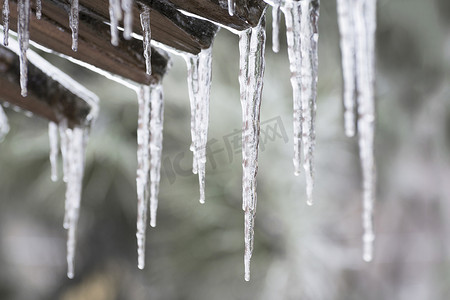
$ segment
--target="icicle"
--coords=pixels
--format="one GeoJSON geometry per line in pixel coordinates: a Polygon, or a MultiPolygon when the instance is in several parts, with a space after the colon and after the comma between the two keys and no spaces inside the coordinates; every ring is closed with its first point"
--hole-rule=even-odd
{"type": "Polygon", "coordinates": [[[375,70],[374,66],[375,56],[374,50],[376,23],[376,0],[357,1],[354,5],[355,12],[354,17],[356,33],[356,60],[357,64],[356,71],[358,117],[357,124],[359,139],[360,156],[363,178],[363,216],[362,214],[364,232],[363,241],[364,242],[363,257],[364,261],[371,261],[373,256],[373,247],[374,235],[372,219],[375,196],[375,187],[376,177],[373,146],[374,144],[375,119],[374,86],[374,74],[375,70]]]}
{"type": "Polygon", "coordinates": [[[4,38],[3,43],[6,47],[8,45],[9,29],[9,16],[10,12],[9,7],[9,0],[4,0],[3,5],[2,14],[3,24],[4,38]]]}
{"type": "Polygon", "coordinates": [[[235,0],[228,0],[228,12],[230,16],[233,16],[234,15],[235,5],[235,0]]]}
{"type": "Polygon", "coordinates": [[[76,234],[81,197],[83,173],[84,172],[85,149],[87,138],[87,129],[86,129],[76,127],[72,129],[69,128],[63,129],[64,139],[61,139],[61,148],[63,155],[64,164],[66,165],[65,176],[67,178],[66,197],[66,211],[64,223],[64,227],[68,230],[67,249],[67,257],[68,269],[67,276],[72,279],[74,275],[74,262],[76,242],[76,234]]]}
{"type": "Polygon", "coordinates": [[[212,67],[212,47],[201,51],[198,56],[189,55],[185,56],[188,68],[188,84],[191,108],[191,129],[192,143],[190,148],[194,155],[193,162],[193,173],[199,175],[200,196],[199,203],[205,203],[205,175],[206,151],[209,117],[209,110],[210,94],[212,67]]]}
{"type": "Polygon", "coordinates": [[[276,5],[272,7],[272,49],[274,53],[278,53],[279,51],[280,46],[279,41],[279,31],[280,7],[278,3],[276,5]]]}
{"type": "Polygon", "coordinates": [[[41,19],[42,13],[42,5],[41,0],[36,0],[36,17],[37,19],[41,19]]]}
{"type": "Polygon", "coordinates": [[[151,153],[150,170],[150,177],[151,181],[150,190],[150,225],[155,228],[156,224],[156,219],[158,203],[158,199],[160,179],[160,173],[163,136],[163,127],[164,107],[162,85],[159,83],[150,86],[150,99],[151,107],[150,130],[150,149],[151,153]]]}
{"type": "Polygon", "coordinates": [[[307,203],[312,204],[312,194],[314,182],[314,174],[313,159],[315,143],[315,131],[314,126],[315,120],[317,85],[318,63],[318,32],[319,0],[306,0],[304,1],[286,1],[282,9],[286,18],[288,53],[290,63],[291,75],[291,83],[293,88],[294,108],[294,166],[296,175],[300,174],[301,150],[301,143],[303,146],[303,166],[305,170],[306,181],[307,203]]]}
{"type": "Polygon", "coordinates": [[[0,106],[0,142],[1,142],[9,131],[10,129],[8,122],[8,119],[1,105],[0,106]]]}
{"type": "Polygon", "coordinates": [[[58,155],[59,151],[58,150],[58,126],[57,124],[53,122],[49,122],[49,140],[50,150],[49,157],[51,165],[51,180],[55,183],[58,179],[57,164],[58,155]]]}
{"type": "Polygon", "coordinates": [[[355,52],[355,38],[354,9],[354,1],[350,0],[337,0],[338,19],[338,23],[341,37],[340,42],[342,61],[342,65],[344,84],[343,103],[344,101],[344,116],[345,132],[347,136],[351,137],[355,135],[356,119],[356,101],[355,92],[356,88],[355,83],[356,61],[355,52]]]}
{"type": "Polygon", "coordinates": [[[121,3],[122,8],[124,13],[124,18],[123,16],[124,22],[124,32],[123,34],[124,38],[128,40],[131,39],[131,35],[133,31],[133,8],[134,0],[122,0],[121,3]]]}
{"type": "Polygon", "coordinates": [[[122,10],[120,0],[109,0],[109,6],[110,22],[111,40],[111,44],[115,46],[118,46],[119,42],[118,25],[119,20],[121,20],[122,16],[122,10]]]}
{"type": "Polygon", "coordinates": [[[78,47],[78,37],[79,17],[79,0],[71,0],[70,3],[69,24],[72,31],[72,49],[73,51],[77,51],[78,47]]]}
{"type": "Polygon", "coordinates": [[[150,9],[148,6],[144,5],[143,4],[142,9],[140,16],[141,23],[143,34],[143,38],[144,56],[146,63],[146,73],[150,75],[152,71],[151,70],[151,44],[150,46],[151,38],[150,13],[150,9]]]}
{"type": "Polygon", "coordinates": [[[30,5],[29,0],[19,0],[17,8],[18,10],[18,39],[20,51],[20,78],[21,94],[24,98],[27,94],[27,83],[28,69],[26,52],[27,52],[29,45],[29,29],[30,9],[30,5]]]}
{"type": "Polygon", "coordinates": [[[138,92],[139,111],[138,116],[137,140],[138,144],[137,156],[138,164],[136,181],[137,187],[138,206],[137,219],[137,233],[136,233],[138,249],[138,268],[143,269],[145,265],[145,242],[147,222],[147,211],[150,194],[149,193],[150,161],[150,145],[149,147],[150,137],[150,87],[146,86],[142,86],[138,92]]]}
{"type": "Polygon", "coordinates": [[[245,212],[245,227],[244,231],[245,247],[244,261],[245,273],[245,280],[250,281],[250,260],[253,252],[254,236],[254,224],[257,200],[256,187],[256,178],[258,167],[258,153],[260,126],[260,110],[265,63],[264,59],[265,45],[265,18],[263,17],[257,27],[245,31],[240,34],[239,46],[240,52],[240,71],[239,78],[241,94],[241,101],[243,117],[242,148],[243,182],[243,209],[245,212]]]}

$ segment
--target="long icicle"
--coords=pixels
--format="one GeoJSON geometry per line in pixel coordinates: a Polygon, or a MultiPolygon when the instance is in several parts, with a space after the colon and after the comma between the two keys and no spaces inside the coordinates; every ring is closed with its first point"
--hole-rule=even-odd
{"type": "Polygon", "coordinates": [[[313,200],[312,195],[314,183],[314,167],[313,162],[315,142],[315,130],[314,126],[315,122],[317,90],[318,58],[318,28],[319,6],[319,0],[306,0],[304,1],[287,1],[283,8],[286,18],[288,49],[288,54],[290,62],[291,74],[291,83],[293,88],[294,102],[294,161],[295,173],[299,175],[300,169],[300,158],[301,148],[300,143],[303,147],[303,166],[305,170],[306,182],[307,203],[312,206],[313,200]]]}
{"type": "MultiPolygon", "coordinates": [[[[67,249],[67,256],[68,270],[67,275],[70,279],[74,277],[74,262],[76,243],[76,235],[80,204],[81,200],[82,182],[84,170],[85,150],[87,139],[88,129],[76,127],[72,129],[66,128],[64,131],[65,136],[64,143],[65,148],[63,158],[67,167],[65,170],[65,177],[67,178],[66,199],[66,211],[64,223],[64,227],[68,230],[67,249]]],[[[63,140],[61,140],[61,147],[63,147],[63,140]]]]}
{"type": "Polygon", "coordinates": [[[199,92],[199,55],[187,55],[183,57],[186,59],[187,69],[187,76],[189,96],[190,101],[191,117],[191,141],[190,149],[193,153],[193,167],[192,169],[194,174],[198,174],[198,167],[196,147],[197,133],[196,128],[196,100],[198,96],[199,92]]]}
{"type": "Polygon", "coordinates": [[[357,123],[359,139],[360,156],[363,179],[363,212],[362,216],[364,233],[363,236],[363,259],[366,261],[371,261],[373,257],[373,242],[375,238],[373,227],[373,209],[375,198],[376,174],[375,168],[374,151],[375,113],[374,93],[375,59],[374,47],[375,41],[376,19],[376,0],[365,0],[356,2],[354,16],[356,32],[356,52],[357,66],[356,71],[357,91],[358,119],[357,123]]]}
{"type": "Polygon", "coordinates": [[[160,180],[161,159],[163,143],[163,132],[164,110],[163,91],[161,83],[150,85],[150,101],[151,105],[150,130],[150,149],[151,153],[150,170],[150,178],[151,182],[150,187],[150,225],[155,228],[156,225],[156,220],[158,204],[158,199],[160,180]]]}
{"type": "Polygon", "coordinates": [[[124,18],[123,16],[124,22],[124,30],[123,35],[125,39],[129,40],[132,38],[133,26],[133,12],[134,0],[121,0],[121,5],[123,10],[124,18]]]}
{"type": "Polygon", "coordinates": [[[256,184],[256,177],[258,169],[258,153],[260,126],[260,110],[263,82],[265,64],[264,59],[266,34],[265,33],[265,17],[262,17],[260,24],[256,27],[245,31],[240,34],[239,46],[240,52],[240,71],[239,78],[241,93],[241,101],[243,117],[242,148],[243,183],[243,209],[245,212],[244,233],[245,249],[244,258],[245,280],[250,281],[250,262],[253,250],[254,238],[254,225],[257,201],[256,184]]]}
{"type": "Polygon", "coordinates": [[[0,104],[0,142],[1,142],[9,131],[10,129],[7,116],[6,115],[4,111],[2,106],[0,104]]]}
{"type": "Polygon", "coordinates": [[[147,212],[149,199],[150,195],[149,190],[150,164],[150,148],[149,144],[150,140],[150,86],[142,86],[138,92],[139,111],[138,116],[137,142],[138,146],[137,155],[138,164],[136,180],[138,204],[137,217],[137,231],[136,235],[137,239],[138,265],[139,270],[145,268],[145,244],[147,221],[147,212]]]}
{"type": "Polygon", "coordinates": [[[53,122],[49,122],[49,146],[50,144],[49,158],[51,166],[51,180],[55,183],[58,179],[58,155],[59,151],[58,146],[58,126],[57,124],[53,122]]]}
{"type": "Polygon", "coordinates": [[[143,54],[145,59],[146,65],[146,73],[150,75],[152,73],[151,66],[151,35],[150,14],[150,9],[147,5],[142,5],[142,10],[140,16],[141,23],[143,35],[143,46],[144,50],[143,54]]]}
{"type": "Polygon", "coordinates": [[[79,18],[79,0],[71,0],[70,3],[69,23],[72,31],[72,50],[77,52],[78,48],[78,38],[79,18]]]}
{"type": "Polygon", "coordinates": [[[6,46],[8,46],[9,31],[9,17],[10,13],[9,4],[9,0],[4,0],[3,4],[2,13],[3,25],[4,37],[3,44],[6,46]]]}
{"type": "Polygon", "coordinates": [[[345,134],[350,137],[354,136],[356,131],[356,81],[355,76],[356,68],[355,41],[354,6],[354,1],[350,0],[337,0],[338,22],[340,34],[340,43],[342,62],[342,69],[344,84],[343,98],[344,108],[344,120],[345,134]]]}
{"type": "Polygon", "coordinates": [[[18,38],[20,53],[20,77],[21,95],[25,98],[27,94],[28,68],[28,62],[26,54],[29,46],[29,31],[30,9],[30,4],[29,0],[19,0],[17,8],[18,10],[18,26],[17,24],[18,32],[18,38]]]}
{"type": "Polygon", "coordinates": [[[120,0],[109,0],[109,6],[110,22],[111,40],[111,44],[115,46],[118,46],[119,42],[119,37],[118,28],[119,22],[122,18],[122,10],[120,0]]]}

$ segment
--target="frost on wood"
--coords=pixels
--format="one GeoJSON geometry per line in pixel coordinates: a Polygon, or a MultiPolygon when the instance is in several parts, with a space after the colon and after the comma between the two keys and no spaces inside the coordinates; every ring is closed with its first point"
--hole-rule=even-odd
{"type": "Polygon", "coordinates": [[[197,56],[187,55],[185,57],[188,69],[188,85],[191,108],[191,129],[192,143],[190,148],[193,153],[193,169],[194,175],[198,173],[200,190],[200,203],[205,203],[205,193],[206,153],[209,117],[209,111],[210,93],[212,74],[212,47],[201,51],[197,56]]]}
{"type": "Polygon", "coordinates": [[[1,142],[9,131],[10,129],[7,116],[6,115],[4,111],[2,106],[0,104],[0,142],[1,142]]]}
{"type": "Polygon", "coordinates": [[[375,52],[376,8],[376,0],[364,0],[360,1],[338,0],[338,21],[341,37],[341,48],[344,85],[345,131],[348,136],[353,136],[358,133],[360,156],[363,179],[363,212],[362,216],[363,226],[363,259],[371,262],[373,255],[373,242],[375,238],[373,227],[373,209],[375,198],[376,174],[375,170],[374,149],[375,119],[374,87],[375,69],[375,52]]]}
{"type": "Polygon", "coordinates": [[[41,19],[42,13],[42,5],[41,0],[36,0],[36,17],[37,19],[41,19]]]}
{"type": "Polygon", "coordinates": [[[88,128],[79,128],[81,127],[68,128],[63,121],[59,126],[61,137],[61,150],[63,161],[64,180],[66,184],[64,228],[68,230],[67,249],[67,258],[68,268],[67,275],[70,279],[74,277],[74,262],[76,243],[76,233],[81,199],[82,183],[84,170],[85,150],[88,134],[88,128]]]}
{"type": "Polygon", "coordinates": [[[115,46],[118,46],[119,42],[118,23],[121,19],[122,17],[122,11],[121,4],[120,0],[109,0],[109,8],[110,20],[111,40],[111,44],[115,46]]]}
{"type": "Polygon", "coordinates": [[[30,4],[29,0],[19,0],[17,5],[18,13],[18,22],[17,26],[18,30],[18,39],[20,52],[19,56],[20,60],[20,76],[21,94],[24,98],[27,94],[27,83],[28,67],[27,52],[29,45],[29,32],[30,10],[30,4]]]}
{"type": "Polygon", "coordinates": [[[143,269],[145,265],[145,240],[147,224],[147,212],[150,199],[150,225],[155,228],[158,200],[163,134],[163,117],[164,111],[162,85],[159,83],[148,86],[142,86],[138,92],[139,111],[138,116],[138,128],[137,132],[138,144],[137,160],[138,159],[137,177],[136,181],[137,185],[138,206],[137,219],[137,233],[136,233],[138,249],[138,268],[143,269]]]}
{"type": "Polygon", "coordinates": [[[53,122],[49,122],[49,143],[50,149],[49,154],[49,158],[51,166],[51,180],[55,183],[58,179],[58,165],[57,163],[59,150],[58,152],[58,126],[57,124],[53,122]]]}
{"type": "Polygon", "coordinates": [[[70,0],[69,24],[72,31],[72,49],[73,51],[77,51],[78,47],[78,38],[79,18],[79,0],[70,0]]]}
{"type": "Polygon", "coordinates": [[[8,45],[9,27],[9,16],[10,12],[9,7],[9,0],[4,0],[3,4],[2,13],[3,24],[4,38],[3,43],[6,47],[8,45]]]}
{"type": "Polygon", "coordinates": [[[260,126],[260,110],[265,63],[264,59],[266,34],[265,31],[265,17],[262,17],[260,24],[256,27],[245,31],[240,34],[239,44],[240,56],[240,72],[239,76],[240,90],[240,94],[243,118],[242,143],[242,155],[243,177],[242,182],[243,204],[243,209],[245,213],[244,230],[245,249],[244,258],[245,278],[246,282],[250,280],[250,262],[253,250],[254,238],[254,225],[257,201],[256,184],[256,177],[258,169],[258,153],[260,126]]]}
{"type": "Polygon", "coordinates": [[[290,63],[291,77],[291,82],[293,89],[294,113],[294,167],[296,176],[300,173],[301,155],[301,151],[303,147],[303,166],[305,171],[306,183],[307,203],[311,205],[313,201],[312,195],[314,182],[314,167],[313,162],[315,142],[315,120],[317,91],[318,57],[318,32],[319,0],[306,0],[304,1],[286,1],[281,10],[285,13],[287,32],[288,54],[290,63]]]}
{"type": "Polygon", "coordinates": [[[144,5],[143,4],[140,16],[143,38],[143,44],[144,52],[143,52],[146,64],[146,73],[150,75],[152,71],[151,68],[151,36],[150,15],[150,9],[148,6],[144,5]]]}

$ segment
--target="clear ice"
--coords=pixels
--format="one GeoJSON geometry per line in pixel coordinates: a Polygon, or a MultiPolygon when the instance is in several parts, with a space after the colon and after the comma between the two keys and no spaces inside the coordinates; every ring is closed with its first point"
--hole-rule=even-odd
{"type": "Polygon", "coordinates": [[[109,0],[109,6],[110,22],[111,40],[111,44],[115,46],[118,46],[119,42],[118,23],[122,18],[122,11],[121,4],[120,0],[109,0]]]}
{"type": "Polygon", "coordinates": [[[144,52],[143,52],[146,64],[146,73],[150,75],[152,71],[151,68],[151,36],[150,15],[150,9],[148,6],[144,5],[143,4],[142,9],[140,16],[141,23],[143,36],[143,44],[144,52]]]}
{"type": "Polygon", "coordinates": [[[70,3],[69,23],[72,33],[72,49],[73,51],[77,51],[78,47],[78,37],[79,17],[79,0],[71,0],[70,3]]]}
{"type": "Polygon", "coordinates": [[[9,131],[10,129],[7,116],[6,115],[4,111],[2,106],[0,104],[0,142],[1,142],[9,131]]]}
{"type": "Polygon", "coordinates": [[[8,45],[9,29],[9,16],[10,12],[9,7],[9,0],[4,0],[3,4],[2,13],[4,37],[3,43],[6,47],[8,45]]]}
{"type": "Polygon", "coordinates": [[[41,0],[36,0],[36,17],[37,19],[41,19],[42,13],[42,4],[41,0]]]}
{"type": "Polygon", "coordinates": [[[58,155],[59,151],[58,146],[58,126],[57,124],[53,122],[49,122],[49,129],[48,127],[49,133],[49,145],[50,147],[49,158],[51,166],[51,180],[55,183],[58,179],[58,163],[57,165],[58,159],[58,155]]]}
{"type": "Polygon", "coordinates": [[[254,238],[254,225],[257,201],[256,184],[256,177],[258,169],[258,155],[260,124],[260,110],[265,64],[264,58],[266,34],[265,31],[265,17],[262,17],[260,23],[257,27],[246,30],[240,33],[239,45],[240,55],[240,71],[239,75],[240,91],[243,119],[242,142],[242,157],[243,175],[242,182],[243,204],[243,209],[245,213],[244,230],[245,251],[244,254],[244,265],[245,273],[244,277],[246,281],[250,281],[250,262],[253,250],[254,238]]]}
{"type": "Polygon", "coordinates": [[[201,51],[197,56],[191,55],[185,55],[188,69],[188,84],[191,108],[191,132],[192,140],[191,149],[193,153],[193,172],[198,175],[199,179],[200,193],[199,203],[205,203],[205,195],[206,151],[208,130],[209,118],[209,112],[210,92],[212,76],[212,47],[201,51]]]}
{"type": "Polygon", "coordinates": [[[30,4],[29,0],[18,0],[18,40],[20,52],[19,56],[20,64],[20,77],[21,95],[26,98],[27,92],[27,85],[28,67],[27,52],[29,45],[29,32],[30,10],[30,4]]]}
{"type": "Polygon", "coordinates": [[[301,155],[301,151],[303,147],[303,166],[305,171],[306,183],[307,202],[310,206],[313,201],[312,195],[314,183],[314,169],[313,162],[315,142],[315,130],[314,126],[315,122],[317,89],[318,71],[318,34],[319,0],[306,0],[304,1],[286,1],[282,8],[285,15],[287,31],[288,54],[290,63],[291,77],[291,84],[293,88],[294,114],[294,170],[296,175],[300,174],[301,155]]]}

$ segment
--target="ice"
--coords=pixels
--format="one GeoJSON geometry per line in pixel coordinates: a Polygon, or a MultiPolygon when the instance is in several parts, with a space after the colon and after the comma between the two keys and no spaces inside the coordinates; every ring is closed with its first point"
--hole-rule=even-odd
{"type": "Polygon", "coordinates": [[[63,162],[66,167],[64,169],[64,177],[66,181],[66,184],[64,228],[68,230],[67,249],[67,256],[68,270],[67,275],[70,279],[74,277],[74,262],[76,243],[76,233],[81,199],[82,183],[84,170],[85,150],[88,134],[88,128],[81,128],[79,127],[69,128],[64,125],[60,125],[61,141],[61,151],[63,158],[63,162]]]}
{"type": "Polygon", "coordinates": [[[279,51],[280,46],[279,41],[279,31],[280,7],[278,3],[272,8],[272,49],[274,53],[278,53],[279,51]]]}
{"type": "Polygon", "coordinates": [[[10,129],[7,116],[6,115],[1,105],[0,106],[0,142],[1,142],[9,131],[10,129]]]}
{"type": "Polygon", "coordinates": [[[151,37],[150,14],[150,9],[148,6],[144,5],[143,4],[142,9],[140,16],[141,23],[143,35],[143,40],[144,56],[146,63],[146,72],[147,74],[151,74],[151,37]]]}
{"type": "Polygon", "coordinates": [[[19,56],[20,60],[20,77],[21,95],[26,98],[27,92],[27,85],[28,67],[27,52],[29,45],[29,31],[30,9],[30,4],[29,0],[18,0],[18,40],[20,52],[19,56]]]}
{"type": "Polygon", "coordinates": [[[112,45],[117,46],[118,46],[119,42],[118,23],[122,18],[122,11],[121,4],[120,0],[109,0],[109,7],[110,21],[111,41],[112,45]]]}
{"type": "Polygon", "coordinates": [[[363,259],[366,261],[371,261],[373,256],[373,242],[375,237],[372,223],[375,194],[376,177],[374,155],[375,108],[374,97],[375,55],[374,51],[376,23],[376,0],[366,0],[354,3],[354,17],[356,36],[356,73],[357,99],[357,108],[358,114],[357,127],[359,139],[360,156],[363,179],[363,215],[362,213],[364,235],[363,236],[363,259]]]}
{"type": "Polygon", "coordinates": [[[230,16],[233,16],[234,14],[235,4],[235,0],[228,0],[228,12],[230,16]]]}
{"type": "Polygon", "coordinates": [[[150,178],[151,182],[150,187],[150,225],[155,228],[156,225],[156,219],[158,203],[158,199],[160,179],[160,173],[163,139],[163,128],[164,112],[163,91],[161,83],[150,85],[150,104],[151,108],[150,113],[150,150],[151,154],[150,167],[150,178]]]}
{"type": "Polygon", "coordinates": [[[253,250],[254,238],[254,224],[257,200],[256,185],[256,178],[258,167],[258,153],[260,126],[260,110],[265,63],[264,58],[266,33],[265,35],[265,17],[263,17],[257,27],[243,31],[240,35],[239,43],[240,57],[240,71],[239,75],[240,91],[243,119],[242,144],[242,156],[243,176],[242,180],[243,204],[243,209],[245,213],[244,233],[245,247],[244,259],[245,277],[246,282],[250,280],[250,262],[253,250]]]}
{"type": "Polygon", "coordinates": [[[344,118],[345,132],[347,136],[351,137],[355,135],[356,128],[356,92],[355,79],[356,65],[355,46],[356,39],[355,35],[354,12],[354,1],[350,0],[337,0],[338,22],[340,33],[340,44],[342,60],[342,67],[344,83],[343,101],[344,103],[344,118]]]}
{"type": "Polygon", "coordinates": [[[150,164],[150,104],[151,100],[150,95],[150,86],[142,86],[138,92],[138,97],[139,109],[138,118],[137,141],[138,145],[137,156],[138,164],[136,181],[137,189],[138,206],[137,219],[137,234],[136,232],[138,249],[138,268],[143,269],[145,265],[145,242],[147,222],[147,213],[149,198],[150,197],[149,190],[150,164]]]}
{"type": "Polygon", "coordinates": [[[285,15],[287,31],[288,55],[290,63],[291,77],[291,84],[293,88],[294,108],[294,170],[296,175],[300,174],[301,155],[301,151],[303,147],[303,166],[305,171],[306,183],[307,202],[310,206],[313,201],[312,195],[314,182],[314,169],[313,162],[315,142],[315,130],[314,125],[315,121],[318,71],[318,32],[319,0],[306,0],[304,1],[286,1],[282,8],[285,15]]]}
{"type": "Polygon", "coordinates": [[[193,162],[193,171],[196,175],[198,172],[200,191],[199,203],[205,203],[205,195],[206,151],[208,130],[209,118],[209,111],[210,93],[212,74],[212,47],[201,51],[197,56],[187,55],[185,57],[188,69],[188,84],[191,108],[191,132],[192,140],[191,149],[194,155],[193,162]]]}
{"type": "Polygon", "coordinates": [[[41,19],[42,13],[42,5],[41,0],[36,0],[36,17],[37,19],[41,19]]]}
{"type": "Polygon", "coordinates": [[[9,16],[10,12],[9,7],[9,0],[4,0],[3,5],[2,14],[3,24],[4,38],[3,43],[6,47],[8,45],[9,27],[9,16]]]}
{"type": "Polygon", "coordinates": [[[123,16],[124,22],[124,32],[123,34],[124,38],[128,40],[132,38],[133,26],[133,8],[134,0],[122,0],[121,4],[124,14],[124,18],[123,16]]]}
{"type": "Polygon", "coordinates": [[[58,126],[57,124],[53,122],[49,122],[49,143],[50,147],[49,158],[51,165],[51,180],[55,183],[58,179],[58,174],[57,167],[58,167],[57,163],[59,150],[58,149],[58,126]]]}
{"type": "Polygon", "coordinates": [[[70,3],[70,8],[69,21],[70,27],[72,31],[72,49],[73,51],[77,51],[78,47],[78,37],[79,17],[79,1],[77,0],[71,0],[70,3]]]}

